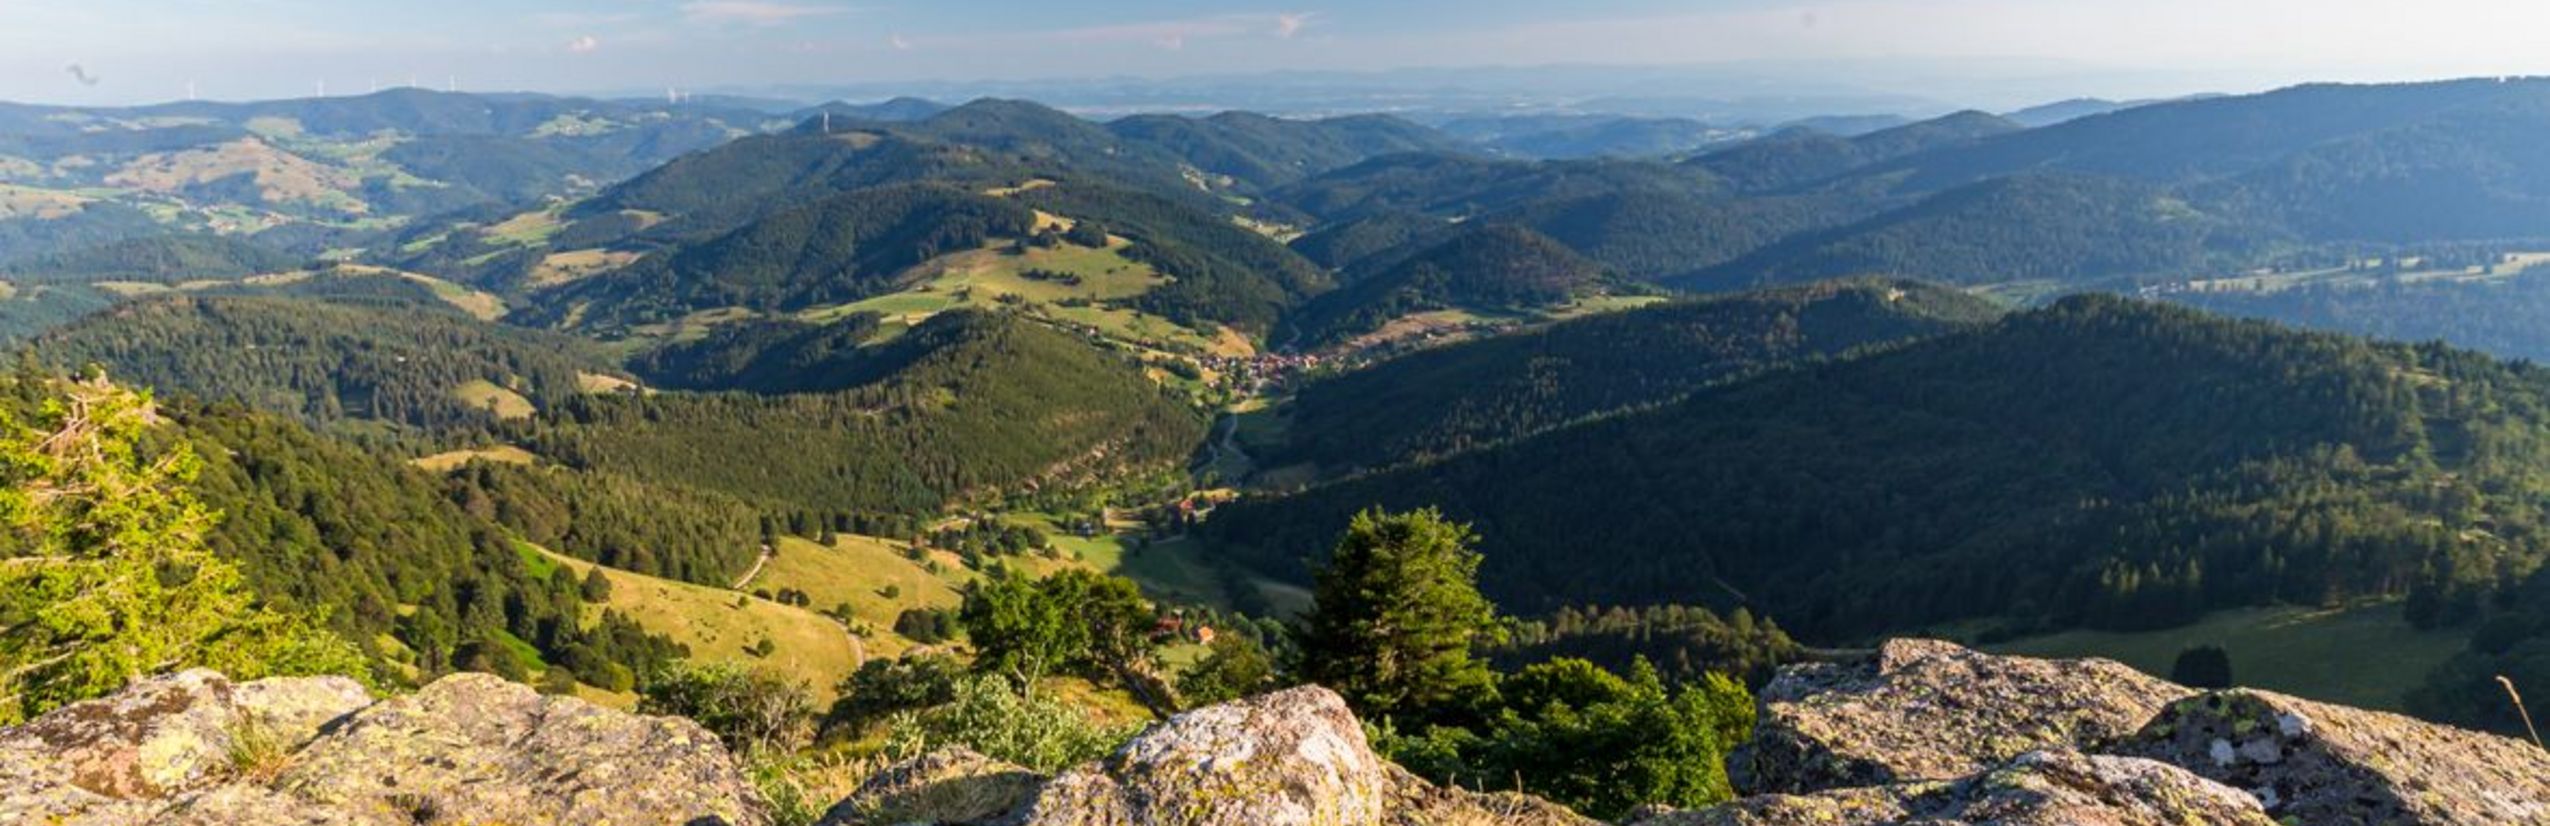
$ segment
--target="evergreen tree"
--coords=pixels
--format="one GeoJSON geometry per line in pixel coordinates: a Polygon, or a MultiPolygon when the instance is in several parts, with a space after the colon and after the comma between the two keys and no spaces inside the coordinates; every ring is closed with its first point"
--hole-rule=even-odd
{"type": "MultiPolygon", "coordinates": [[[[0,547],[0,656],[0,723],[16,722],[68,703],[109,693],[140,677],[196,666],[214,667],[241,678],[304,673],[368,674],[359,649],[301,619],[257,605],[235,565],[213,554],[205,539],[217,518],[188,488],[201,464],[183,445],[154,453],[142,447],[161,421],[149,398],[99,380],[60,383],[32,416],[14,415],[0,404],[0,547]]],[[[14,390],[32,396],[45,381],[21,376],[14,390]]]]}
{"type": "Polygon", "coordinates": [[[612,588],[611,583],[600,566],[595,566],[582,581],[580,588],[580,596],[584,602],[597,604],[609,601],[612,588]]]}
{"type": "Polygon", "coordinates": [[[1396,515],[1373,509],[1357,514],[1316,579],[1315,604],[1302,635],[1302,677],[1337,691],[1363,714],[1382,717],[1402,715],[1423,719],[1446,717],[1476,705],[1492,692],[1492,676],[1485,663],[1473,656],[1473,645],[1497,631],[1493,607],[1475,587],[1480,555],[1471,548],[1474,538],[1468,526],[1449,522],[1431,508],[1396,515]]]}

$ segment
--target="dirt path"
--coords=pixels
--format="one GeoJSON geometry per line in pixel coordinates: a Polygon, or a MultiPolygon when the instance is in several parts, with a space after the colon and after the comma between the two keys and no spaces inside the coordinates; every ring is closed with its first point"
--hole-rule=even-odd
{"type": "Polygon", "coordinates": [[[730,590],[744,591],[749,585],[761,572],[774,555],[774,551],[771,546],[764,544],[753,567],[741,576],[734,584],[730,590]]]}

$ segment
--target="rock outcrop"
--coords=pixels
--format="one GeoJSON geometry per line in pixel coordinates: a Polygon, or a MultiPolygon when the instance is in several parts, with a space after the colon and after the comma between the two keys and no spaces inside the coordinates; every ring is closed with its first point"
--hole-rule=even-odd
{"type": "Polygon", "coordinates": [[[1884,824],[2038,826],[2274,826],[2255,800],[2240,792],[2163,763],[2143,759],[2084,755],[2067,750],[2025,753],[2005,766],[1954,782],[1917,782],[1826,791],[1808,795],[1764,795],[1705,810],[1664,815],[1637,822],[1639,826],[1877,826],[1884,824]]]}
{"type": "Polygon", "coordinates": [[[2264,691],[2230,690],[2203,694],[2172,704],[2117,752],[2167,761],[2255,795],[2272,815],[2314,825],[2395,824],[2550,824],[2550,754],[2529,743],[2427,723],[2398,715],[2319,703],[2264,691]]]}
{"type": "Polygon", "coordinates": [[[765,822],[765,804],[715,738],[688,720],[627,715],[569,698],[540,696],[526,687],[486,675],[456,675],[433,683],[413,695],[375,703],[358,684],[339,678],[277,679],[235,684],[212,672],[192,671],[148,680],[108,698],[67,706],[0,735],[0,823],[117,824],[381,824],[614,822],[753,825],[765,822]]]}
{"type": "Polygon", "coordinates": [[[2199,823],[2415,824],[2437,826],[2550,822],[2550,754],[2531,744],[2406,718],[2251,690],[2195,692],[2101,660],[2058,661],[1992,656],[1937,641],[1895,641],[1866,663],[1808,665],[1786,670],[1765,690],[1754,742],[1733,768],[1750,768],[1754,787],[1785,792],[1651,822],[1677,824],[2082,823],[2086,824],[2199,823]]]}
{"type": "MultiPolygon", "coordinates": [[[[1765,691],[1754,743],[1738,761],[1756,786],[1781,790],[1702,810],[1640,812],[1639,826],[2178,826],[2550,824],[2550,753],[2519,741],[2254,690],[2196,693],[2104,661],[2053,661],[1986,655],[1941,642],[1895,641],[1864,662],[1793,666],[1765,691]]],[[[0,735],[0,824],[344,824],[354,826],[483,823],[767,824],[770,808],[715,738],[688,720],[625,714],[477,674],[446,677],[413,694],[377,702],[345,679],[283,679],[238,684],[199,670],[145,681],[112,697],[66,707],[0,735]]],[[[828,826],[940,823],[973,826],[1597,826],[1561,807],[1529,797],[1436,787],[1375,755],[1345,702],[1324,688],[1303,687],[1183,713],[1140,735],[1109,757],[1048,777],[961,749],[937,751],[878,771],[821,819],[828,826]]]]}
{"type": "Polygon", "coordinates": [[[1322,688],[1304,687],[1183,713],[1140,735],[1104,762],[1068,770],[1046,785],[1028,810],[1028,823],[1077,825],[1177,823],[1186,826],[1346,826],[1381,823],[1390,781],[1384,762],[1371,751],[1358,721],[1339,696],[1322,688]]]}
{"type": "Polygon", "coordinates": [[[1324,688],[1303,687],[1183,713],[1142,734],[1104,760],[1076,767],[1049,779],[961,750],[941,751],[887,768],[826,816],[826,824],[892,824],[922,822],[1016,826],[1428,826],[1467,824],[1510,826],[1599,826],[1561,807],[1523,795],[1478,793],[1437,787],[1379,758],[1371,751],[1360,724],[1338,696],[1324,688]]]}
{"type": "Polygon", "coordinates": [[[1938,640],[1895,640],[1861,662],[1805,664],[1784,669],[1759,695],[1760,715],[1753,742],[1730,759],[1731,776],[1741,791],[1791,794],[1910,781],[1956,779],[2000,766],[2028,752],[2047,749],[2093,750],[2131,735],[2169,702],[2192,692],[2107,660],[2045,660],[1988,655],[1938,640]]]}

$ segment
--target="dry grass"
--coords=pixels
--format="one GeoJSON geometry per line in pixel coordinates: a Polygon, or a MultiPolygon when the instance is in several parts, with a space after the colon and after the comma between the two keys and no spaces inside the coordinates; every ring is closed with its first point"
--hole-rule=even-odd
{"type": "MultiPolygon", "coordinates": [[[[865,647],[829,618],[808,610],[759,599],[729,590],[602,568],[612,587],[607,605],[588,607],[596,619],[605,608],[626,614],[647,628],[691,649],[693,658],[706,662],[728,662],[771,671],[793,681],[806,683],[820,703],[829,704],[839,681],[857,668],[865,647]],[[765,638],[777,645],[776,653],[764,659],[745,650],[765,638]]],[[[543,550],[537,553],[583,577],[598,566],[543,550]]]]}
{"type": "Polygon", "coordinates": [[[269,203],[303,202],[352,214],[367,213],[368,205],[350,193],[362,183],[352,171],[321,164],[277,148],[260,139],[251,137],[206,147],[141,156],[106,178],[106,184],[160,193],[179,193],[187,188],[244,175],[249,175],[261,199],[269,203]]]}
{"type": "Polygon", "coordinates": [[[412,459],[410,465],[435,473],[448,473],[476,460],[484,460],[507,464],[528,465],[537,462],[537,456],[524,448],[511,445],[501,445],[496,447],[455,450],[412,459]]]}
{"type": "Polygon", "coordinates": [[[223,729],[227,745],[225,750],[231,777],[262,786],[280,776],[291,760],[291,751],[281,737],[255,713],[243,713],[223,729]]]}
{"type": "Polygon", "coordinates": [[[452,394],[462,402],[474,408],[490,411],[499,418],[508,420],[529,418],[538,411],[529,399],[514,391],[496,385],[480,378],[453,388],[452,394]]]}
{"type": "Polygon", "coordinates": [[[550,287],[565,284],[624,267],[638,259],[640,254],[633,252],[605,250],[599,248],[567,251],[550,254],[530,271],[525,285],[534,288],[550,287]]]}

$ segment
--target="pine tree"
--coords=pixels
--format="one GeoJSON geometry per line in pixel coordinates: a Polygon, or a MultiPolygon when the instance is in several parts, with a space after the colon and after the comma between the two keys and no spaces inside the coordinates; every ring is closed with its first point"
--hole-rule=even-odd
{"type": "MultiPolygon", "coordinates": [[[[359,649],[303,619],[258,606],[235,565],[211,552],[205,537],[218,517],[187,488],[202,465],[184,444],[152,451],[143,445],[161,421],[149,398],[99,379],[56,383],[31,416],[0,405],[0,657],[0,723],[16,722],[61,705],[110,693],[141,677],[191,667],[212,667],[243,679],[282,674],[331,673],[370,676],[359,649]]],[[[17,390],[26,394],[35,378],[21,376],[17,390]]]]}
{"type": "Polygon", "coordinates": [[[1303,677],[1337,691],[1366,716],[1436,719],[1459,714],[1492,693],[1492,676],[1485,663],[1473,657],[1473,644],[1497,630],[1493,607],[1475,587],[1480,555],[1470,548],[1475,539],[1468,526],[1447,521],[1433,508],[1395,515],[1372,509],[1358,514],[1316,579],[1315,605],[1303,633],[1303,677]]]}

